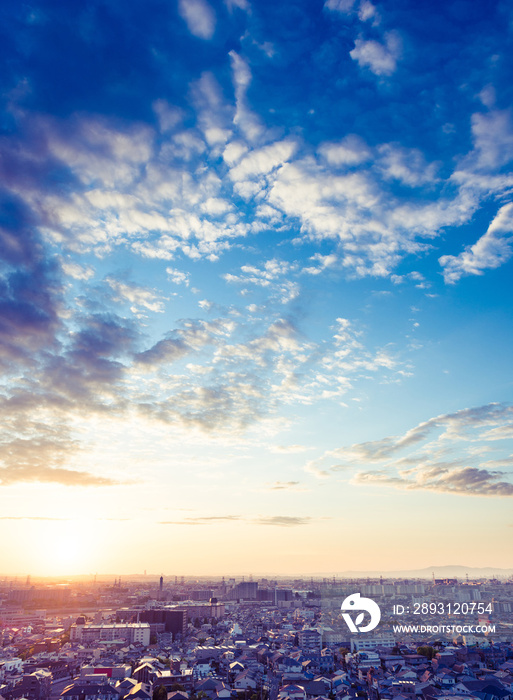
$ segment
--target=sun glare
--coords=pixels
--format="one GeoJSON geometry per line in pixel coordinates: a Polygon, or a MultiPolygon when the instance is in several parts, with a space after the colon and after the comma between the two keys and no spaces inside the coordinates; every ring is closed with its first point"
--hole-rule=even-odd
{"type": "Polygon", "coordinates": [[[33,541],[33,572],[48,576],[59,575],[74,575],[89,572],[93,565],[94,542],[95,534],[89,523],[72,522],[67,524],[45,523],[48,527],[40,528],[37,536],[33,541]]]}

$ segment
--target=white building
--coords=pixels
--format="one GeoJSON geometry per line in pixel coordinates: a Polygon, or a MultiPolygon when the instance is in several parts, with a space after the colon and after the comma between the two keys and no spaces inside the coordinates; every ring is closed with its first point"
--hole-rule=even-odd
{"type": "Polygon", "coordinates": [[[376,668],[380,668],[380,659],[379,655],[375,652],[371,651],[358,651],[354,656],[357,663],[359,669],[368,669],[372,667],[376,668]]]}
{"type": "Polygon", "coordinates": [[[78,641],[82,643],[86,643],[100,641],[106,641],[125,640],[130,643],[140,643],[146,647],[150,644],[150,623],[121,623],[119,624],[73,624],[70,629],[70,641],[78,641]]]}
{"type": "Polygon", "coordinates": [[[356,652],[362,650],[370,650],[375,649],[378,647],[393,648],[395,645],[395,638],[393,634],[384,632],[383,634],[367,637],[355,638],[351,638],[351,652],[356,652]]]}

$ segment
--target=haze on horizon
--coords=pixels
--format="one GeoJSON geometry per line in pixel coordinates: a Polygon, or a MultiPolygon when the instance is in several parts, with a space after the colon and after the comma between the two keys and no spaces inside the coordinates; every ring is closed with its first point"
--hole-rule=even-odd
{"type": "Polygon", "coordinates": [[[91,572],[173,571],[178,575],[412,570],[455,561],[474,567],[512,568],[513,521],[512,268],[513,234],[512,8],[507,2],[380,3],[369,0],[284,1],[257,0],[150,0],[146,3],[93,0],[85,5],[38,0],[28,5],[4,4],[0,46],[2,91],[0,152],[0,411],[0,558],[5,575],[57,576],[91,572]]]}

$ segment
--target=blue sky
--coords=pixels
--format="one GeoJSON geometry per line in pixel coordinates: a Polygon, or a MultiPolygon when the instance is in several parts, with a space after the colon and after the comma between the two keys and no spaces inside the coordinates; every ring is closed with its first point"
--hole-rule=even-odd
{"type": "Polygon", "coordinates": [[[302,573],[452,564],[510,567],[513,443],[511,284],[513,221],[512,9],[507,2],[281,2],[157,0],[148,3],[120,2],[1,4],[0,365],[2,372],[0,458],[2,557],[7,573],[130,572],[163,568],[162,551],[173,541],[173,559],[164,568],[177,573],[269,572],[302,573]],[[133,550],[140,543],[146,554],[134,563],[133,550]],[[53,554],[41,544],[53,540],[53,554]]]}

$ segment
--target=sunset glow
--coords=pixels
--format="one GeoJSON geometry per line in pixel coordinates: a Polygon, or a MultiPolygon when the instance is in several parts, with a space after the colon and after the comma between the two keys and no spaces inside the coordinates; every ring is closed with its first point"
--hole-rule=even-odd
{"type": "Polygon", "coordinates": [[[445,564],[512,569],[513,425],[512,369],[513,137],[511,36],[513,9],[504,2],[422,3],[339,0],[292,2],[229,0],[67,3],[39,0],[31,4],[3,3],[0,183],[0,364],[3,375],[0,397],[0,557],[3,575],[151,574],[299,574],[416,569],[445,564]]]}

